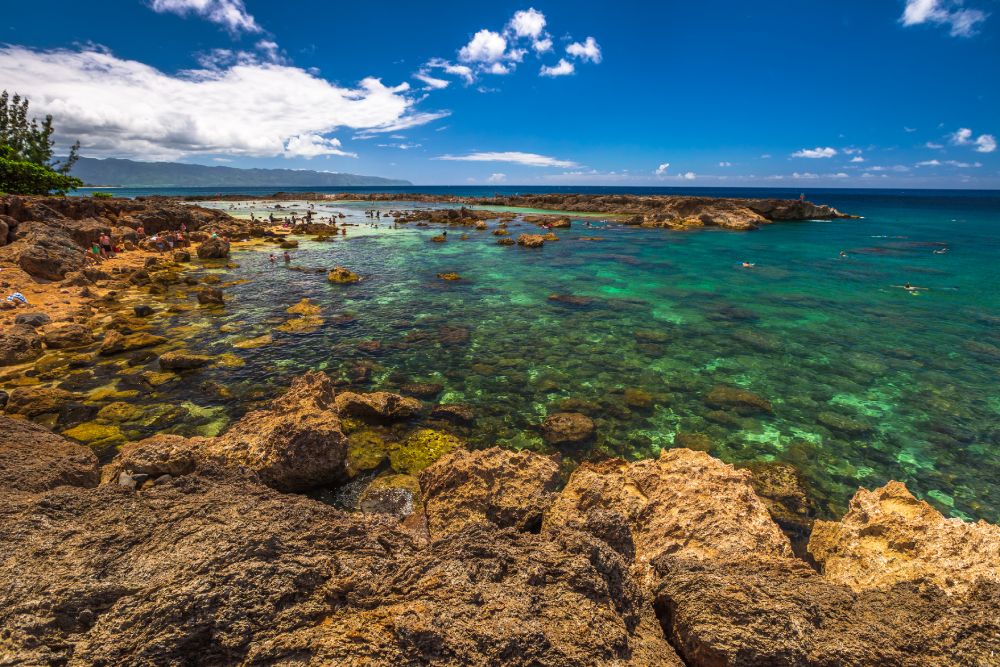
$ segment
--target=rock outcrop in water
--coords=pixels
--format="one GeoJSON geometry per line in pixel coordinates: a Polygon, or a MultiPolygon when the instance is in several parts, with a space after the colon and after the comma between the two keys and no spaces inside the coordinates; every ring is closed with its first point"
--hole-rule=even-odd
{"type": "Polygon", "coordinates": [[[821,574],[796,557],[753,487],[752,475],[696,451],[673,448],[656,460],[588,462],[575,469],[561,492],[559,461],[529,452],[453,450],[420,472],[414,515],[345,511],[283,489],[339,484],[344,442],[338,422],[346,409],[373,421],[406,417],[412,398],[341,393],[320,373],[310,373],[266,409],[250,413],[218,439],[161,435],[124,446],[99,477],[91,451],[27,422],[0,416],[0,662],[15,664],[122,664],[583,665],[987,665],[1000,653],[1000,578],[995,565],[1000,536],[994,526],[954,523],[913,498],[898,484],[858,493],[844,521],[819,524],[809,549],[825,567],[821,574]]]}
{"type": "Polygon", "coordinates": [[[10,195],[0,197],[0,220],[3,224],[3,237],[0,241],[0,261],[17,265],[32,277],[48,280],[61,280],[71,273],[86,267],[85,251],[98,241],[101,234],[110,234],[115,240],[136,239],[135,230],[141,225],[148,235],[170,230],[178,230],[183,223],[190,232],[212,232],[232,238],[248,238],[251,233],[251,225],[221,212],[164,199],[142,201],[125,199],[99,199],[76,197],[35,197],[10,195]]]}

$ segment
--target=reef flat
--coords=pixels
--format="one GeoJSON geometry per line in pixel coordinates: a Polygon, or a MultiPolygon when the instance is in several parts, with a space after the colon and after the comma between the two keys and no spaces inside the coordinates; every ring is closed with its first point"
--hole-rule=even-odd
{"type": "Polygon", "coordinates": [[[236,201],[251,199],[273,200],[352,201],[385,202],[403,200],[424,203],[444,203],[491,209],[529,209],[567,213],[596,213],[620,218],[625,224],[682,229],[713,227],[735,230],[751,230],[776,221],[828,220],[855,217],[825,205],[818,205],[801,199],[795,200],[649,195],[532,194],[489,197],[470,197],[417,193],[370,193],[366,194],[276,193],[268,197],[250,197],[243,195],[227,195],[223,197],[195,196],[183,197],[187,201],[203,201],[217,199],[236,201]]]}

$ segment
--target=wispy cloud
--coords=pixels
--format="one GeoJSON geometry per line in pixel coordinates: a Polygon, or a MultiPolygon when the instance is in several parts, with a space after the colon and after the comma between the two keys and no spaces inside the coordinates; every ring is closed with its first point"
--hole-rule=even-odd
{"type": "Polygon", "coordinates": [[[580,166],[572,161],[559,159],[534,153],[511,151],[505,152],[476,152],[463,155],[444,155],[433,158],[439,160],[481,162],[498,162],[513,163],[527,166],[546,167],[561,167],[566,168],[580,166]]]}
{"type": "Polygon", "coordinates": [[[419,72],[413,75],[414,78],[424,83],[428,90],[433,89],[437,90],[446,88],[450,83],[450,81],[444,79],[436,78],[425,72],[419,72]]]}
{"type": "Polygon", "coordinates": [[[961,0],[907,0],[903,14],[899,20],[905,26],[912,26],[927,23],[938,25],[948,26],[950,36],[969,37],[976,34],[978,24],[984,21],[988,17],[982,10],[963,8],[961,0]]]}
{"type": "Polygon", "coordinates": [[[654,176],[664,176],[668,171],[671,163],[661,163],[654,171],[654,176]]]}
{"type": "Polygon", "coordinates": [[[221,25],[234,34],[242,32],[259,33],[263,31],[254,18],[247,10],[243,0],[150,0],[149,5],[152,10],[159,13],[172,13],[180,16],[195,15],[207,20],[221,25]]]}
{"type": "Polygon", "coordinates": [[[818,147],[811,149],[802,149],[793,153],[791,157],[816,159],[823,158],[831,158],[838,154],[837,150],[831,147],[818,147]]]}

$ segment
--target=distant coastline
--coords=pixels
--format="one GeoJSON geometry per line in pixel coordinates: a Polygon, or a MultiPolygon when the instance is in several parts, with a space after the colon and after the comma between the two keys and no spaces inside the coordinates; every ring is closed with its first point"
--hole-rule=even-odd
{"type": "Polygon", "coordinates": [[[164,162],[145,162],[114,158],[100,159],[83,157],[78,160],[71,173],[85,182],[88,188],[181,187],[349,187],[382,186],[410,186],[410,181],[363,175],[304,170],[280,169],[246,169],[230,167],[164,162]]]}

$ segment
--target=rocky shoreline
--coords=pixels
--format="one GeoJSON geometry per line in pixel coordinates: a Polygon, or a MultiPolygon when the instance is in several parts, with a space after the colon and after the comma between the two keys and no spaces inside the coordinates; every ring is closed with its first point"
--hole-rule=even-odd
{"type": "MultiPolygon", "coordinates": [[[[264,200],[355,201],[388,202],[404,200],[426,203],[445,203],[464,206],[527,208],[560,212],[555,219],[564,219],[567,212],[599,214],[615,217],[625,224],[676,229],[711,227],[743,231],[757,229],[761,226],[779,221],[825,220],[856,218],[832,207],[801,200],[791,200],[655,195],[646,196],[634,195],[536,194],[488,197],[465,197],[419,193],[279,193],[268,196],[226,195],[217,197],[201,196],[187,196],[182,199],[191,202],[212,200],[233,201],[252,199],[264,200]]],[[[406,213],[414,220],[431,220],[449,214],[445,211],[421,210],[406,213]]],[[[482,219],[477,211],[467,211],[462,218],[482,219]]]]}
{"type": "Polygon", "coordinates": [[[307,373],[268,408],[252,412],[216,439],[158,436],[128,445],[101,471],[93,452],[31,423],[0,416],[0,655],[11,664],[184,664],[196,658],[201,664],[680,665],[988,665],[1000,651],[1000,528],[946,519],[896,483],[857,494],[843,520],[818,524],[808,545],[817,569],[798,559],[751,484],[751,475],[688,448],[665,450],[658,460],[584,462],[561,487],[558,459],[527,452],[455,449],[415,474],[397,476],[363,495],[358,512],[343,512],[298,493],[318,484],[337,485],[348,477],[349,444],[341,426],[349,419],[373,424],[405,418],[398,396],[338,392],[324,373],[307,373]]]}
{"type": "MultiPolygon", "coordinates": [[[[0,280],[7,291],[30,283],[38,296],[32,306],[0,309],[0,381],[25,380],[0,394],[0,509],[0,664],[168,664],[703,665],[992,665],[1000,650],[1000,527],[945,518],[898,483],[856,493],[843,519],[814,522],[809,500],[789,466],[762,464],[739,470],[704,453],[704,436],[680,434],[657,460],[593,459],[570,469],[560,457],[500,448],[468,450],[461,432],[474,417],[465,405],[425,405],[419,396],[437,394],[414,384],[399,394],[344,387],[323,373],[305,373],[284,395],[245,414],[223,430],[198,437],[129,435],[130,397],[208,365],[234,364],[240,360],[202,355],[150,331],[149,320],[161,308],[156,295],[181,285],[196,302],[182,308],[220,308],[225,285],[193,267],[228,264],[229,240],[274,243],[283,239],[264,224],[169,200],[107,200],[5,197],[0,198],[0,280]],[[63,372],[110,360],[131,384],[98,401],[44,383],[64,383],[63,372]],[[135,231],[171,231],[183,223],[195,245],[172,254],[155,252],[135,231]],[[132,245],[132,250],[101,264],[89,263],[82,253],[103,232],[132,245]],[[86,424],[62,437],[49,429],[64,419],[86,424]]],[[[547,443],[570,447],[593,437],[594,422],[568,405],[538,426],[547,443]]],[[[716,386],[705,400],[723,407],[770,411],[770,403],[746,391],[716,386]]],[[[476,226],[498,214],[451,208],[427,214],[433,223],[476,226]]],[[[302,327],[312,326],[318,308],[306,300],[286,309],[302,327]]],[[[348,285],[360,276],[337,266],[327,280],[348,285]]],[[[297,225],[294,231],[326,237],[328,226],[297,225]]],[[[560,227],[556,214],[522,222],[560,227]]]]}

